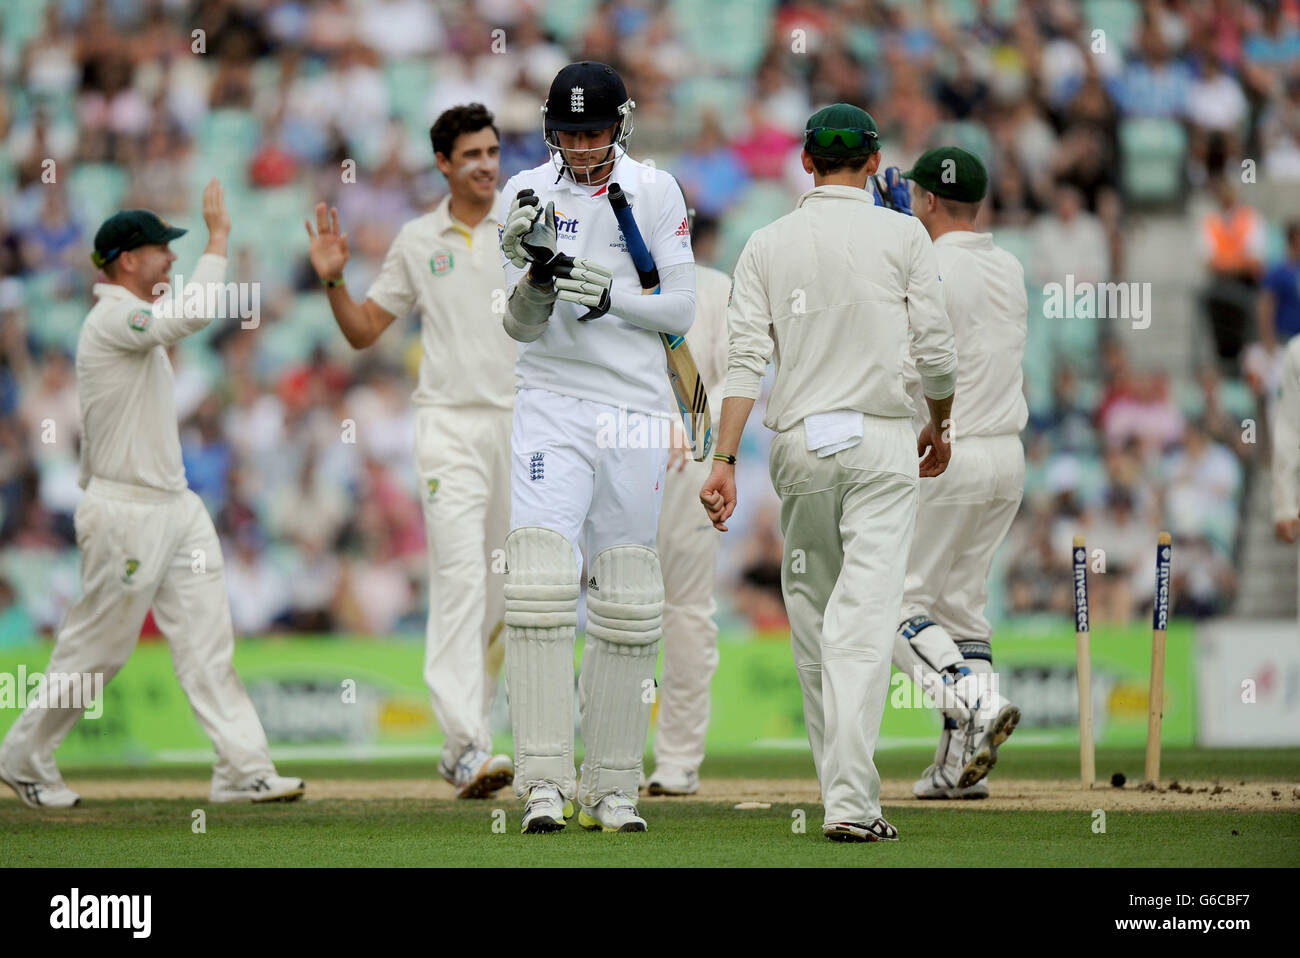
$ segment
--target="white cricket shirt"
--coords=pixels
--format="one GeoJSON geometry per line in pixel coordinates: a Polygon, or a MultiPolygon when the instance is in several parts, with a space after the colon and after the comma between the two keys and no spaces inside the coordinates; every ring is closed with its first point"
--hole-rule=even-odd
{"type": "MultiPolygon", "coordinates": [[[[563,175],[557,182],[557,170],[550,162],[512,176],[503,188],[496,219],[501,230],[517,192],[532,188],[544,209],[549,201],[555,202],[558,252],[574,257],[593,260],[613,270],[614,290],[640,290],[639,279],[607,197],[607,184],[617,182],[628,196],[637,225],[658,269],[693,262],[686,210],[679,187],[672,175],[641,163],[624,154],[617,159],[610,181],[598,188],[579,185],[563,175]]],[[[630,324],[612,312],[586,323],[576,321],[587,309],[571,302],[556,301],[545,331],[536,341],[520,344],[515,372],[517,389],[537,388],[652,415],[677,408],[669,386],[665,354],[658,333],[630,324]]],[[[524,278],[526,271],[503,259],[508,289],[524,278]]]]}
{"type": "Polygon", "coordinates": [[[421,356],[418,385],[412,398],[415,405],[512,409],[514,393],[513,371],[517,346],[502,327],[506,282],[500,259],[497,229],[491,212],[471,229],[451,217],[449,195],[432,211],[405,224],[392,242],[381,269],[365,295],[386,311],[402,319],[417,306],[421,317],[421,356]]]}
{"type": "Polygon", "coordinates": [[[1272,493],[1274,520],[1292,519],[1300,515],[1300,336],[1293,336],[1285,348],[1280,387],[1273,414],[1273,432],[1272,493]]]}
{"type": "Polygon", "coordinates": [[[709,398],[709,406],[716,430],[719,420],[723,386],[725,381],[728,349],[727,310],[731,287],[731,278],[725,272],[696,263],[696,307],[694,320],[685,338],[709,398]]]}
{"type": "MultiPolygon", "coordinates": [[[[76,377],[83,424],[79,484],[84,490],[93,476],[173,492],[188,488],[179,441],[173,371],[165,348],[206,326],[212,317],[157,315],[150,304],[117,284],[98,283],[91,290],[98,301],[84,320],[76,352],[76,377]]],[[[201,256],[186,285],[224,282],[227,258],[207,253],[201,256]]]]}
{"type": "Polygon", "coordinates": [[[848,186],[819,186],[805,193],[794,211],[752,234],[737,264],[728,319],[730,345],[725,395],[755,399],[769,358],[775,362],[776,374],[764,421],[774,431],[787,431],[811,415],[850,409],[874,417],[911,418],[914,410],[905,379],[914,367],[939,391],[953,382],[957,361],[952,330],[943,305],[933,244],[918,219],[875,205],[871,192],[848,186]]]}
{"type": "MultiPolygon", "coordinates": [[[[1027,406],[1023,391],[1022,365],[1027,335],[1027,302],[1023,266],[1012,254],[995,246],[991,234],[952,230],[934,241],[944,302],[954,333],[959,360],[952,415],[954,437],[1018,434],[1027,422],[1027,406]]],[[[914,391],[920,417],[929,419],[919,388],[914,391]]]]}

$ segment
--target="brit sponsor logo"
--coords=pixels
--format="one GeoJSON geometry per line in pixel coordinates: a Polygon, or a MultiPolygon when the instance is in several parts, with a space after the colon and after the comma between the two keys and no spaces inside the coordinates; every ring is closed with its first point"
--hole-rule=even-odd
{"type": "Polygon", "coordinates": [[[570,217],[563,213],[557,210],[555,215],[556,217],[556,230],[558,238],[576,238],[579,222],[576,217],[570,217]]]}

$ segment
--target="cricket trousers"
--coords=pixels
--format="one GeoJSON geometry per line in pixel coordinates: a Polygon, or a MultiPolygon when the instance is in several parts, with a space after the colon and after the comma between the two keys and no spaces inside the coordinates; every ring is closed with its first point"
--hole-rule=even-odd
{"type": "MultiPolygon", "coordinates": [[[[251,701],[232,664],[234,640],[223,574],[223,559],[215,528],[200,498],[192,491],[168,492],[93,477],[75,511],[75,528],[82,566],[82,596],[71,608],[59,633],[47,669],[48,673],[100,673],[107,685],[131,655],[150,607],[169,645],[177,678],[215,751],[213,782],[218,787],[242,788],[255,778],[274,774],[265,733],[251,701]]],[[[0,761],[17,777],[56,786],[62,780],[52,754],[84,712],[84,708],[28,708],[11,728],[0,748],[0,761]]]]}
{"type": "Polygon", "coordinates": [[[913,546],[908,564],[901,620],[918,615],[929,615],[958,645],[965,643],[978,649],[989,644],[992,628],[985,615],[988,593],[988,578],[995,552],[1011,528],[1023,495],[1025,468],[1023,447],[1017,434],[986,437],[961,437],[953,444],[950,464],[942,475],[920,481],[920,503],[913,546]]]}
{"type": "Polygon", "coordinates": [[[434,713],[444,737],[442,763],[450,769],[467,748],[491,749],[490,716],[501,662],[491,652],[504,624],[504,545],[509,523],[511,410],[486,407],[420,407],[417,411],[415,452],[426,533],[429,567],[429,596],[424,673],[434,713]]]}
{"type": "Polygon", "coordinates": [[[916,442],[909,420],[864,416],[864,437],[857,445],[823,458],[807,449],[802,423],[775,437],[769,460],[772,482],[782,502],[781,523],[784,540],[782,589],[791,628],[794,659],[803,696],[805,721],[825,808],[825,822],[870,822],[881,816],[879,774],[873,761],[888,690],[892,651],[902,603],[906,563],[916,518],[918,475],[916,442]]]}
{"type": "Polygon", "coordinates": [[[699,500],[699,492],[710,474],[711,463],[688,460],[681,472],[670,469],[666,477],[657,541],[665,592],[662,683],[659,695],[657,730],[653,747],[656,769],[669,768],[683,772],[697,771],[703,760],[710,709],[710,684],[718,664],[715,586],[716,563],[721,535],[713,526],[699,500]]]}

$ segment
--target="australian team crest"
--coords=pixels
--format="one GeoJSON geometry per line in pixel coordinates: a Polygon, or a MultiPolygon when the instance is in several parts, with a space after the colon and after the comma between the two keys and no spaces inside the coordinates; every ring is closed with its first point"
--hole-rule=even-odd
{"type": "Polygon", "coordinates": [[[436,477],[426,480],[427,492],[427,497],[431,502],[435,497],[439,487],[439,481],[436,477]]]}
{"type": "Polygon", "coordinates": [[[436,276],[442,276],[450,272],[454,265],[454,258],[452,252],[447,250],[438,250],[432,257],[430,261],[431,272],[436,276]]]}
{"type": "Polygon", "coordinates": [[[121,581],[128,584],[132,583],[134,574],[138,571],[140,563],[139,559],[127,558],[125,561],[125,570],[121,581]]]}

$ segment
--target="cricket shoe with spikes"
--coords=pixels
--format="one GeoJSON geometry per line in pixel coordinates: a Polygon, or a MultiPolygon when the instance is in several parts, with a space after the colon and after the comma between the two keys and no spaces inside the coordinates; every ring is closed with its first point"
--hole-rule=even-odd
{"type": "Polygon", "coordinates": [[[229,803],[250,802],[254,803],[287,802],[295,801],[305,793],[305,782],[301,779],[272,774],[258,777],[241,787],[230,787],[213,783],[210,790],[210,800],[215,803],[229,803]]]}
{"type": "Polygon", "coordinates": [[[830,841],[857,843],[883,841],[899,841],[899,835],[897,829],[882,818],[878,818],[868,823],[845,822],[829,823],[823,826],[823,833],[830,841]]]}
{"type": "Polygon", "coordinates": [[[691,770],[680,770],[669,767],[657,768],[646,787],[650,796],[677,796],[692,795],[699,791],[699,779],[698,772],[691,770]]]}
{"type": "Polygon", "coordinates": [[[513,783],[514,771],[513,763],[509,756],[502,754],[493,755],[480,748],[470,747],[463,752],[454,767],[448,768],[444,761],[439,764],[439,774],[457,788],[457,799],[476,799],[489,797],[497,791],[513,783]]]}
{"type": "Polygon", "coordinates": [[[913,796],[922,799],[946,799],[952,797],[965,766],[966,750],[965,729],[952,719],[944,719],[944,726],[933,763],[923,772],[921,777],[912,787],[913,796]]]}
{"type": "Polygon", "coordinates": [[[542,782],[534,785],[529,791],[524,810],[521,830],[523,834],[542,834],[562,831],[565,827],[567,818],[572,817],[573,811],[572,804],[565,801],[557,785],[547,782],[542,782]]]}
{"type": "Polygon", "coordinates": [[[605,796],[593,806],[583,807],[579,813],[578,823],[585,829],[606,832],[646,832],[648,823],[638,814],[635,802],[620,792],[615,792],[605,796]]]}
{"type": "MultiPolygon", "coordinates": [[[[1021,716],[1019,708],[993,690],[984,689],[970,711],[970,719],[963,730],[967,751],[963,768],[955,784],[960,789],[968,788],[982,781],[996,764],[998,747],[1008,739],[1019,723],[1021,716]]],[[[973,675],[962,680],[979,678],[973,675]]]]}
{"type": "Polygon", "coordinates": [[[52,784],[23,779],[9,771],[5,766],[0,765],[0,779],[12,788],[23,803],[31,808],[66,808],[78,805],[80,801],[79,795],[69,789],[61,782],[52,784]]]}

